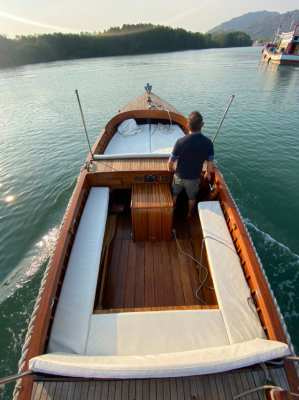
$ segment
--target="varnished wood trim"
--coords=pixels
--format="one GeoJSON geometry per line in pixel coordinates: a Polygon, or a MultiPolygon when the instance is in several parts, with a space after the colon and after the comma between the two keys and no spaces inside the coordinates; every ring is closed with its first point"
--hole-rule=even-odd
{"type": "Polygon", "coordinates": [[[270,398],[270,400],[294,400],[298,399],[298,396],[293,395],[284,390],[272,389],[269,394],[270,398]]]}
{"type": "MultiPolygon", "coordinates": [[[[69,246],[72,241],[74,235],[73,228],[74,222],[78,215],[87,190],[86,174],[84,171],[80,176],[73,194],[69,210],[59,235],[54,253],[49,267],[49,271],[44,290],[37,312],[34,328],[28,346],[28,350],[23,371],[29,370],[29,360],[34,357],[44,353],[50,322],[52,315],[52,308],[55,300],[60,278],[62,273],[66,257],[68,256],[69,246]]],[[[29,400],[31,392],[33,380],[30,378],[24,378],[22,381],[22,386],[17,400],[29,400]]]]}
{"type": "MultiPolygon", "coordinates": [[[[261,269],[260,264],[240,216],[229,193],[223,178],[219,171],[216,168],[215,179],[221,204],[230,229],[232,239],[236,242],[239,249],[240,257],[243,261],[244,274],[251,277],[247,281],[252,293],[254,293],[254,299],[260,311],[259,314],[262,323],[265,327],[266,333],[269,339],[287,343],[287,339],[275,304],[270,292],[263,272],[261,269]]],[[[294,365],[289,362],[285,362],[286,370],[290,386],[297,394],[298,388],[298,377],[294,365]]]]}
{"type": "Polygon", "coordinates": [[[94,314],[108,314],[113,313],[134,312],[140,312],[161,311],[167,311],[188,310],[201,310],[218,309],[220,308],[216,305],[194,305],[190,306],[177,306],[155,307],[142,307],[122,308],[102,309],[96,309],[94,310],[94,314]]]}

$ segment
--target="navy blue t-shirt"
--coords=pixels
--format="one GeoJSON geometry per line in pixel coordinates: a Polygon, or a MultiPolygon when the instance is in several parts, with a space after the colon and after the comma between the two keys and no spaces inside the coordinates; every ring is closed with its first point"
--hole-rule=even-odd
{"type": "Polygon", "coordinates": [[[177,160],[177,166],[176,173],[180,178],[185,179],[195,179],[199,178],[201,173],[204,161],[212,161],[214,158],[214,150],[212,141],[201,133],[193,133],[185,135],[183,138],[178,139],[174,147],[171,157],[173,161],[177,160]]]}

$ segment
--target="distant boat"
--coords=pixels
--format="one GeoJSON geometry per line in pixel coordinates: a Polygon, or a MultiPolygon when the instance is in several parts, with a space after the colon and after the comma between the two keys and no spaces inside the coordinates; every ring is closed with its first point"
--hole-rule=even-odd
{"type": "Polygon", "coordinates": [[[260,47],[264,46],[264,42],[259,40],[255,40],[252,44],[252,47],[260,47]]]}
{"type": "Polygon", "coordinates": [[[293,31],[285,33],[278,33],[272,43],[267,43],[263,49],[262,53],[262,57],[265,62],[270,63],[283,64],[288,65],[290,64],[295,65],[299,65],[299,24],[297,24],[293,31]]]}
{"type": "Polygon", "coordinates": [[[192,220],[185,219],[186,199],[183,194],[174,211],[171,192],[172,173],[168,171],[167,162],[172,147],[178,138],[188,134],[187,119],[172,106],[153,94],[147,85],[146,93],[130,103],[109,121],[95,144],[79,177],[63,220],[55,251],[46,269],[23,348],[19,373],[27,375],[19,379],[14,392],[14,399],[199,399],[231,399],[246,392],[254,393],[252,398],[264,398],[270,391],[273,399],[289,391],[298,393],[298,376],[291,357],[293,349],[283,320],[246,227],[221,173],[217,167],[211,183],[203,181],[195,214],[192,220]]]}

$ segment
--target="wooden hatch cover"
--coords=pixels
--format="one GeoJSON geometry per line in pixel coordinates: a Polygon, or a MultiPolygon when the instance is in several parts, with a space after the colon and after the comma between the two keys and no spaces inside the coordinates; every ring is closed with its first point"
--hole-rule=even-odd
{"type": "Polygon", "coordinates": [[[173,202],[169,184],[134,184],[132,188],[132,194],[131,207],[132,215],[133,237],[134,241],[140,241],[149,240],[153,241],[166,240],[171,240],[172,221],[173,209],[173,202]]]}

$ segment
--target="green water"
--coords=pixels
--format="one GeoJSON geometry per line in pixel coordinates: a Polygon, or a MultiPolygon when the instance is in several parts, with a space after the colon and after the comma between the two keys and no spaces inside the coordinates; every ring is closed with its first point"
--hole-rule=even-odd
{"type": "Polygon", "coordinates": [[[83,60],[36,65],[0,71],[0,280],[1,284],[0,301],[0,376],[16,371],[21,346],[41,277],[57,235],[57,229],[74,186],[76,178],[85,159],[87,148],[74,95],[75,88],[79,89],[86,114],[91,140],[95,141],[99,131],[123,104],[142,93],[145,82],[152,82],[154,91],[185,114],[197,108],[205,117],[205,133],[212,137],[230,95],[235,93],[236,99],[216,144],[216,158],[245,219],[287,324],[295,346],[299,350],[299,338],[297,334],[299,326],[299,193],[298,189],[299,119],[299,68],[291,67],[272,68],[259,65],[260,48],[243,48],[184,52],[166,54],[83,60]]]}

